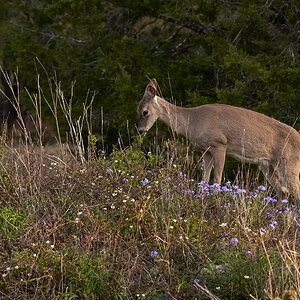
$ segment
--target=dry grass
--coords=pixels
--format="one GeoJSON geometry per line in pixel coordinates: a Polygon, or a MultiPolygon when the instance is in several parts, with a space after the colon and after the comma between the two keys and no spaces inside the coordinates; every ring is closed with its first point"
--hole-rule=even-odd
{"type": "Polygon", "coordinates": [[[198,182],[190,157],[175,155],[161,148],[145,156],[142,150],[143,137],[136,137],[133,143],[124,149],[114,151],[107,160],[105,152],[96,149],[96,139],[92,132],[90,117],[92,98],[84,104],[81,118],[73,121],[71,99],[65,99],[59,84],[48,83],[53,86],[52,99],[45,99],[40,86],[38,95],[30,95],[36,109],[36,135],[28,131],[25,122],[20,121],[21,137],[12,144],[6,135],[2,137],[0,171],[0,298],[7,299],[133,299],[139,298],[156,299],[296,299],[300,297],[299,256],[299,209],[292,203],[276,202],[263,187],[243,188],[252,185],[237,180],[237,184],[227,183],[221,187],[214,185],[210,186],[198,182]],[[43,120],[40,107],[45,101],[51,108],[56,125],[56,146],[44,146],[43,120]],[[68,141],[63,145],[58,111],[63,111],[68,127],[68,141]],[[82,134],[84,128],[89,134],[89,145],[84,145],[82,134]],[[162,153],[168,153],[162,159],[162,153]]]}

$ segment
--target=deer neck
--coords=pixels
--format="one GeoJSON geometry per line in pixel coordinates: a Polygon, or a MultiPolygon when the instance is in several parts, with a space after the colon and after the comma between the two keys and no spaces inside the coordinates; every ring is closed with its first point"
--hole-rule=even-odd
{"type": "Polygon", "coordinates": [[[164,122],[167,125],[174,131],[178,134],[188,137],[188,129],[190,122],[190,118],[187,109],[179,107],[168,102],[162,98],[156,97],[157,103],[159,107],[159,116],[158,118],[164,122]]]}

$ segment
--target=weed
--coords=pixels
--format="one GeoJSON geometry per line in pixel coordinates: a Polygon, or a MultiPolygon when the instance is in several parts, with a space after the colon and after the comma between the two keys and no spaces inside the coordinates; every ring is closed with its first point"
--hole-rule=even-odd
{"type": "Polygon", "coordinates": [[[239,184],[227,182],[220,186],[199,181],[189,158],[168,153],[171,158],[164,161],[164,149],[154,150],[155,155],[144,150],[145,136],[137,136],[129,146],[116,148],[110,156],[97,149],[98,139],[92,134],[87,115],[89,104],[84,106],[83,116],[78,123],[71,117],[71,102],[65,99],[59,85],[54,83],[53,99],[46,99],[56,121],[58,144],[54,153],[43,145],[41,137],[37,145],[25,131],[19,145],[7,146],[5,156],[1,157],[0,180],[0,285],[1,297],[19,299],[182,299],[249,299],[296,299],[300,297],[299,262],[299,209],[289,201],[279,201],[270,194],[267,187],[254,183],[246,184],[241,180],[239,184]],[[58,111],[64,111],[66,121],[70,128],[68,144],[64,146],[60,132],[58,111]],[[84,145],[83,130],[90,136],[88,145],[84,145]]]}
{"type": "Polygon", "coordinates": [[[23,215],[9,207],[5,207],[0,209],[0,231],[2,236],[6,239],[16,237],[20,231],[24,226],[26,223],[25,218],[23,215]]]}

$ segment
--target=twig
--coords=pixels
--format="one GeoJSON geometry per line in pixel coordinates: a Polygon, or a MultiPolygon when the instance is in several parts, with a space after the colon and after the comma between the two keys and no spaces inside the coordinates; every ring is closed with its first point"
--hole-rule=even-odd
{"type": "Polygon", "coordinates": [[[194,282],[194,286],[201,292],[203,293],[211,299],[214,300],[221,300],[220,298],[214,295],[208,290],[206,286],[203,286],[196,282],[194,282]]]}

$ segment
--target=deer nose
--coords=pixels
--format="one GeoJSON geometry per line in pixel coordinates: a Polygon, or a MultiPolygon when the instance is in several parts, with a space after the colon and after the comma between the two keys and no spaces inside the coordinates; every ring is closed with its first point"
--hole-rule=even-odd
{"type": "Polygon", "coordinates": [[[139,134],[143,134],[147,132],[147,130],[142,129],[138,129],[139,134]]]}

